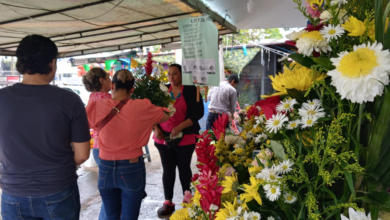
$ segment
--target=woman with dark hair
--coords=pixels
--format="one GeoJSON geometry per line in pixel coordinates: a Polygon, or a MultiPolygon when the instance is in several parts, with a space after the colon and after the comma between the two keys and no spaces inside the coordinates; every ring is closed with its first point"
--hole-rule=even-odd
{"type": "Polygon", "coordinates": [[[144,196],[145,182],[146,175],[142,147],[148,143],[150,135],[154,125],[167,121],[169,116],[165,114],[166,109],[154,106],[148,99],[139,99],[131,100],[130,98],[134,90],[133,84],[135,80],[131,72],[127,70],[119,70],[114,74],[112,82],[112,99],[105,99],[94,102],[87,106],[87,113],[90,126],[95,130],[99,131],[99,143],[100,154],[98,187],[103,201],[106,214],[108,220],[127,219],[138,219],[141,202],[144,196]]]}
{"type": "Polygon", "coordinates": [[[192,174],[190,165],[193,153],[195,149],[196,140],[195,136],[199,134],[200,128],[198,121],[203,117],[204,113],[203,100],[201,99],[197,103],[197,90],[195,86],[182,86],[182,69],[180,64],[173,64],[169,67],[168,74],[168,78],[170,82],[169,91],[173,99],[176,100],[174,106],[176,110],[175,114],[167,121],[156,126],[155,125],[154,134],[155,145],[159,151],[163,168],[163,181],[165,200],[164,204],[158,211],[158,216],[164,216],[172,214],[175,209],[175,204],[172,203],[174,186],[176,174],[176,167],[178,167],[180,180],[182,186],[183,194],[188,190],[190,190],[190,186],[192,174]],[[172,136],[172,137],[179,136],[183,137],[178,146],[172,148],[168,146],[164,140],[164,134],[172,136]]]}
{"type": "MultiPolygon", "coordinates": [[[[87,91],[91,93],[89,98],[88,105],[96,101],[103,99],[111,99],[111,95],[109,92],[111,89],[111,80],[108,73],[101,68],[96,67],[91,69],[82,77],[82,81],[87,91]]],[[[99,156],[98,135],[98,131],[93,130],[92,135],[94,139],[93,150],[93,156],[97,164],[99,164],[99,156]]],[[[106,218],[103,202],[102,205],[99,216],[99,220],[105,220],[106,218]]]]}

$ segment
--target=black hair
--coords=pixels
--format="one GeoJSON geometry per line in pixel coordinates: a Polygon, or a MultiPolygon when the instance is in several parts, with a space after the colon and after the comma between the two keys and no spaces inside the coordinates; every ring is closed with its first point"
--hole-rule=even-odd
{"type": "Polygon", "coordinates": [[[88,92],[96,92],[101,90],[102,88],[102,83],[100,82],[100,78],[106,79],[107,76],[108,78],[108,73],[104,70],[102,68],[96,67],[91,69],[82,77],[82,81],[85,87],[88,92]]]}
{"type": "Polygon", "coordinates": [[[135,79],[133,75],[129,70],[125,69],[120,69],[122,70],[118,70],[114,75],[112,81],[115,85],[115,90],[122,89],[126,89],[128,93],[134,86],[135,79]]]}
{"type": "Polygon", "coordinates": [[[179,69],[181,75],[182,73],[182,66],[179,64],[172,64],[168,67],[175,67],[179,69]]]}
{"type": "Polygon", "coordinates": [[[50,73],[52,69],[49,65],[53,60],[57,58],[58,53],[58,49],[54,42],[50,39],[46,37],[38,35],[29,35],[22,39],[16,51],[16,55],[17,59],[16,67],[19,73],[24,74],[26,73],[31,75],[39,73],[39,74],[46,75],[50,73]]]}
{"type": "Polygon", "coordinates": [[[237,75],[236,74],[232,74],[228,76],[227,80],[229,83],[233,81],[235,82],[233,83],[239,83],[239,80],[237,75]]]}

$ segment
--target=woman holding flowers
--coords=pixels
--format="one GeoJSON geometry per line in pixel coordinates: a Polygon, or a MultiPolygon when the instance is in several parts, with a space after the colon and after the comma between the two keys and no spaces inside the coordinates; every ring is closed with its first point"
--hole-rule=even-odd
{"type": "MultiPolygon", "coordinates": [[[[108,92],[111,91],[111,80],[108,73],[104,70],[100,68],[93,68],[87,72],[87,74],[82,77],[82,81],[87,91],[91,92],[88,103],[88,105],[96,101],[103,99],[111,99],[111,94],[108,92]]],[[[93,149],[93,156],[97,164],[99,164],[99,156],[98,135],[98,131],[93,130],[92,137],[94,138],[93,149]]],[[[103,202],[99,216],[99,220],[103,220],[106,219],[103,202]]]]}
{"type": "Polygon", "coordinates": [[[196,102],[197,91],[195,86],[182,86],[182,69],[181,65],[173,64],[169,67],[168,74],[168,78],[170,83],[168,92],[175,101],[174,107],[176,110],[175,114],[166,122],[162,123],[155,127],[154,134],[155,145],[159,151],[163,168],[163,181],[165,200],[164,204],[158,211],[158,215],[163,216],[172,214],[175,209],[174,203],[172,203],[176,169],[178,167],[183,193],[184,194],[186,190],[190,190],[190,186],[192,174],[190,166],[192,155],[195,149],[196,137],[199,133],[200,127],[198,121],[203,117],[204,113],[203,101],[196,102]],[[169,135],[170,137],[183,136],[182,140],[174,147],[167,145],[164,139],[169,135]]]}
{"type": "Polygon", "coordinates": [[[138,219],[141,202],[144,196],[145,182],[146,175],[142,149],[148,142],[152,129],[155,124],[167,121],[169,116],[165,114],[166,109],[152,105],[150,101],[146,99],[139,99],[131,100],[130,98],[134,90],[133,86],[135,80],[131,72],[127,70],[120,70],[115,73],[112,82],[112,99],[105,99],[93,102],[86,107],[90,127],[99,131],[99,141],[100,154],[98,187],[102,198],[106,215],[108,220],[127,219],[138,219]]]}

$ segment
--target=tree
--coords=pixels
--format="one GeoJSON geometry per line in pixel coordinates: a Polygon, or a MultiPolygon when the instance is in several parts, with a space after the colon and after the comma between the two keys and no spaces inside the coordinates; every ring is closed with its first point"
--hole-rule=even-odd
{"type": "Polygon", "coordinates": [[[249,44],[260,43],[261,39],[273,39],[278,40],[283,38],[283,37],[278,28],[275,28],[271,29],[254,29],[240,30],[238,33],[234,34],[224,35],[223,38],[223,43],[226,45],[236,45],[249,44]]]}

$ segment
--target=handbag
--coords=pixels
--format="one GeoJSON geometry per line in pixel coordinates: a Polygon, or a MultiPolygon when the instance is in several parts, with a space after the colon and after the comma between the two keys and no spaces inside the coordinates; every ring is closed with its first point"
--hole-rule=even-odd
{"type": "Polygon", "coordinates": [[[167,132],[162,129],[158,123],[158,125],[157,125],[162,132],[163,132],[165,143],[166,143],[168,148],[173,148],[177,147],[183,138],[184,137],[176,138],[171,138],[171,132],[167,132]]]}
{"type": "Polygon", "coordinates": [[[109,114],[107,116],[97,123],[97,127],[96,125],[97,131],[103,130],[102,129],[113,117],[119,113],[121,109],[121,108],[130,100],[126,98],[126,99],[121,100],[115,107],[113,107],[109,114]]]}

